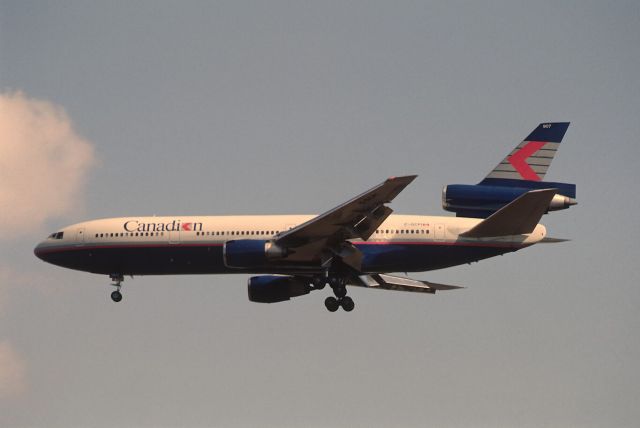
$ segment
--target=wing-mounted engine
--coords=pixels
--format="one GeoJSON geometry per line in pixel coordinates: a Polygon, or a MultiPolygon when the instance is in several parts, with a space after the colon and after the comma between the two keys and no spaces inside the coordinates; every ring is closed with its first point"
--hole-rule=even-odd
{"type": "Polygon", "coordinates": [[[226,266],[230,268],[243,268],[247,269],[263,267],[272,262],[286,257],[288,251],[280,246],[269,240],[250,240],[234,240],[225,242],[223,249],[223,259],[226,266]]]}
{"type": "Polygon", "coordinates": [[[485,218],[529,191],[540,189],[558,189],[558,193],[553,198],[549,204],[547,211],[563,210],[577,204],[575,199],[576,193],[576,188],[574,184],[537,181],[509,180],[502,179],[498,180],[486,179],[478,185],[468,185],[456,184],[444,186],[442,193],[442,205],[445,210],[455,212],[457,217],[466,217],[485,218]]]}
{"type": "Polygon", "coordinates": [[[312,291],[308,279],[288,276],[264,275],[252,277],[248,280],[248,296],[250,301],[262,303],[274,303],[291,300],[290,298],[308,294],[312,291]]]}

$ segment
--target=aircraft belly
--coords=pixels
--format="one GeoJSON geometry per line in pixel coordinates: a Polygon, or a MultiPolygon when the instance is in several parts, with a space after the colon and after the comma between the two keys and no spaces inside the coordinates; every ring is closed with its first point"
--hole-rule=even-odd
{"type": "Polygon", "coordinates": [[[358,246],[364,254],[363,271],[380,273],[389,272],[415,272],[432,270],[464,264],[514,251],[516,248],[481,246],[472,246],[454,245],[450,243],[432,244],[411,244],[364,245],[358,246]]]}
{"type": "Polygon", "coordinates": [[[234,271],[225,267],[222,260],[222,245],[204,246],[161,245],[163,246],[148,246],[132,247],[122,246],[112,247],[106,246],[97,248],[81,247],[49,254],[47,260],[51,263],[73,269],[103,274],[120,273],[127,275],[144,275],[233,273],[234,271]]]}
{"type": "MultiPolygon", "coordinates": [[[[234,273],[253,273],[298,274],[319,272],[319,267],[298,265],[286,266],[269,265],[261,269],[231,269],[225,266],[223,260],[222,245],[175,245],[170,244],[154,246],[126,246],[76,247],[47,254],[47,261],[53,264],[77,270],[103,274],[121,273],[125,275],[211,274],[234,273]]],[[[362,273],[408,272],[426,271],[463,264],[495,256],[516,250],[515,248],[484,246],[472,246],[454,245],[445,242],[424,244],[414,243],[356,244],[363,254],[362,273]]]]}

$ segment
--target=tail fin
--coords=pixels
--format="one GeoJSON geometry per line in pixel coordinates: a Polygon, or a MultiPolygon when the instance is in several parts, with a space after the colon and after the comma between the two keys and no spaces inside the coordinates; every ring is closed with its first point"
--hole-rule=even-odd
{"type": "Polygon", "coordinates": [[[562,210],[576,204],[576,185],[571,183],[547,182],[543,180],[565,134],[570,122],[557,122],[555,123],[542,123],[536,128],[499,164],[478,185],[450,184],[444,187],[442,195],[443,208],[448,211],[456,212],[456,216],[482,218],[486,218],[522,195],[532,190],[545,189],[556,189],[557,193],[548,206],[548,211],[562,210]]]}
{"type": "Polygon", "coordinates": [[[523,194],[482,221],[468,231],[459,235],[463,237],[475,238],[505,236],[525,234],[532,233],[543,214],[547,211],[549,204],[557,192],[557,189],[544,189],[542,190],[533,190],[523,194]]]}
{"type": "Polygon", "coordinates": [[[535,181],[542,181],[550,165],[569,126],[570,122],[559,122],[555,123],[542,123],[535,129],[501,162],[490,172],[485,179],[509,179],[535,181]]]}

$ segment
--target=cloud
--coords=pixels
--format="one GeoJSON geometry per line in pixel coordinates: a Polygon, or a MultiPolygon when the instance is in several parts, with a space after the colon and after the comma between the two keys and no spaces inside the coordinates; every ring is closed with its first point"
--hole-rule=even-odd
{"type": "Polygon", "coordinates": [[[88,170],[95,162],[94,147],[74,131],[71,121],[63,108],[47,101],[30,98],[20,91],[0,93],[0,234],[4,239],[17,237],[33,232],[34,228],[41,227],[47,219],[67,215],[79,206],[88,170]]]}
{"type": "Polygon", "coordinates": [[[11,344],[7,340],[0,342],[0,399],[13,398],[21,396],[27,390],[26,377],[26,364],[20,355],[16,352],[11,344]]]}
{"type": "MultiPolygon", "coordinates": [[[[84,186],[89,168],[96,163],[93,146],[74,131],[71,121],[63,108],[47,101],[30,98],[20,91],[0,92],[0,239],[8,249],[11,244],[7,240],[38,233],[48,219],[67,215],[82,206],[84,186]]],[[[7,339],[0,338],[0,400],[19,397],[27,393],[27,363],[7,339]]],[[[0,260],[0,316],[4,316],[11,289],[17,286],[23,287],[47,282],[33,272],[22,272],[7,264],[6,260],[0,260]]]]}

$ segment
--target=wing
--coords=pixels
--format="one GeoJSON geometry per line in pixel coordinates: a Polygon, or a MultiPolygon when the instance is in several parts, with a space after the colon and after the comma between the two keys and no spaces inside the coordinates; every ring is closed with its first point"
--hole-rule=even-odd
{"type": "Polygon", "coordinates": [[[361,256],[356,248],[344,241],[358,238],[366,240],[371,236],[382,222],[394,211],[385,205],[390,202],[409,184],[418,176],[410,175],[399,177],[392,177],[380,184],[352,199],[306,222],[280,234],[275,239],[275,243],[279,246],[292,251],[286,260],[296,261],[309,260],[320,258],[321,253],[328,250],[346,260],[353,260],[349,264],[356,267],[361,256]]]}

